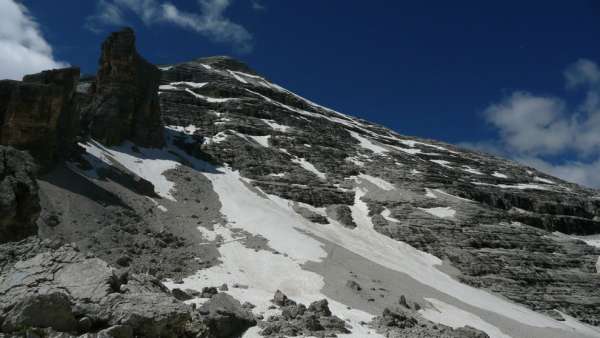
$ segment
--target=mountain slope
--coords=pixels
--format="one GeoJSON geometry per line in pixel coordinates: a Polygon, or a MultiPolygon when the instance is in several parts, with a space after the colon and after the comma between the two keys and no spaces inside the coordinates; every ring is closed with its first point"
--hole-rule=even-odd
{"type": "MultiPolygon", "coordinates": [[[[116,195],[144,221],[157,229],[168,229],[196,242],[186,247],[185,255],[170,251],[160,253],[168,260],[172,254],[174,262],[153,267],[172,278],[169,287],[197,289],[228,283],[232,296],[256,304],[255,313],[271,314],[269,298],[278,289],[304,304],[326,296],[334,313],[351,323],[354,337],[377,336],[374,329],[361,325],[404,296],[409,304],[418,303],[420,317],[454,327],[473,326],[494,337],[600,337],[598,329],[578,322],[600,325],[599,249],[594,246],[594,234],[600,233],[600,194],[594,190],[582,188],[506,160],[433,141],[403,136],[383,127],[324,108],[267,81],[246,66],[228,57],[213,57],[162,67],[162,84],[159,91],[167,144],[162,150],[142,148],[129,144],[108,149],[92,141],[83,143],[90,166],[83,170],[73,163],[69,168],[116,195]],[[152,183],[158,196],[143,196],[97,174],[114,166],[122,167],[152,183]],[[360,292],[347,285],[360,284],[360,292]],[[199,264],[180,262],[182,257],[199,264]]],[[[50,181],[41,187],[48,192],[57,185],[50,181]]],[[[258,329],[251,329],[245,336],[257,335],[258,329]]],[[[141,266],[152,266],[154,262],[140,262],[141,266]]],[[[117,259],[112,253],[106,259],[117,259]]]]}
{"type": "MultiPolygon", "coordinates": [[[[39,179],[42,216],[39,224],[41,237],[73,242],[112,264],[167,279],[168,288],[202,292],[225,283],[229,293],[241,301],[253,303],[256,316],[285,316],[270,300],[278,289],[294,300],[307,304],[326,297],[332,312],[350,325],[350,337],[408,336],[413,337],[468,337],[460,331],[466,325],[483,331],[491,337],[600,337],[600,250],[596,234],[600,234],[600,192],[574,185],[506,160],[430,140],[402,136],[386,128],[322,107],[266,80],[244,64],[228,57],[213,57],[160,67],[162,74],[159,96],[166,144],[161,148],[144,148],[129,142],[109,148],[90,138],[81,138],[81,154],[39,179]],[[400,306],[422,325],[390,324],[385,315],[366,325],[386,309],[400,306]],[[429,324],[427,320],[459,329],[451,330],[429,324]]],[[[272,333],[275,320],[250,329],[243,337],[272,333]]],[[[79,94],[86,100],[88,83],[82,81],[79,94]]],[[[207,299],[194,297],[185,302],[201,304],[207,299]]]]}

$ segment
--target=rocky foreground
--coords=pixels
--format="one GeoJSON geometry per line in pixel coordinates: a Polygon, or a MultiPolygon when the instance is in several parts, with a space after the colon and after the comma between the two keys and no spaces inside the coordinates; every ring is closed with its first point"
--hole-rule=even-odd
{"type": "Polygon", "coordinates": [[[0,301],[0,337],[257,337],[311,336],[322,337],[446,337],[451,338],[520,337],[600,337],[600,236],[600,193],[552,177],[509,161],[437,142],[403,136],[383,127],[324,108],[272,83],[238,61],[225,57],[211,57],[157,68],[137,54],[133,30],[127,29],[113,34],[103,43],[97,76],[80,78],[78,68],[48,71],[24,77],[23,81],[0,81],[0,301]]]}

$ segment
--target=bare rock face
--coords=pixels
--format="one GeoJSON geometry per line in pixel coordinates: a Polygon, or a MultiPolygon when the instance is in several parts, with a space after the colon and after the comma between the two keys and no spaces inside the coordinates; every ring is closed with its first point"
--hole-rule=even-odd
{"type": "Polygon", "coordinates": [[[37,228],[35,223],[40,211],[38,192],[38,186],[35,178],[36,166],[31,156],[25,152],[17,150],[11,147],[0,146],[0,243],[9,241],[18,240],[37,233],[37,228]]]}
{"type": "MultiPolygon", "coordinates": [[[[145,337],[195,337],[200,329],[193,326],[191,308],[176,300],[158,280],[144,275],[120,275],[105,262],[95,257],[80,253],[77,247],[67,245],[35,254],[36,249],[41,245],[33,239],[29,242],[14,243],[13,251],[29,246],[33,256],[3,267],[3,277],[0,281],[0,332],[13,333],[27,327],[46,328],[69,333],[83,332],[90,328],[110,330],[118,325],[123,325],[136,336],[145,337]]],[[[3,246],[13,245],[9,243],[3,246]]]]}
{"type": "Polygon", "coordinates": [[[145,60],[136,51],[134,31],[128,27],[121,31],[112,33],[102,45],[102,52],[95,86],[91,89],[94,96],[93,101],[86,111],[91,136],[108,146],[117,145],[128,139],[141,146],[154,147],[163,146],[164,140],[160,116],[160,109],[158,97],[158,88],[160,80],[160,70],[145,60]]]}
{"type": "MultiPolygon", "coordinates": [[[[67,69],[52,70],[32,75],[25,76],[23,81],[0,80],[0,144],[7,145],[30,151],[32,155],[44,165],[51,163],[55,158],[59,157],[59,148],[77,134],[78,118],[73,98],[79,75],[79,68],[65,68],[67,69]]],[[[60,149],[60,153],[64,153],[64,149],[60,149]]]]}

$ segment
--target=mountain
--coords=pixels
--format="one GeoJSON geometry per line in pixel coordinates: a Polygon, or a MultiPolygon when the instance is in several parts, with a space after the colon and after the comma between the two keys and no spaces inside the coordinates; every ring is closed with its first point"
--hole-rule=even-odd
{"type": "Polygon", "coordinates": [[[2,206],[0,252],[5,259],[0,265],[0,326],[8,335],[43,327],[46,333],[69,332],[61,338],[85,334],[89,337],[236,337],[286,336],[393,337],[600,337],[600,191],[581,187],[501,158],[434,141],[405,136],[384,127],[321,106],[275,84],[235,59],[218,56],[155,68],[136,53],[133,30],[114,33],[104,44],[98,76],[79,80],[66,95],[53,80],[36,86],[36,91],[52,92],[25,101],[17,88],[35,85],[22,82],[0,83],[0,141],[9,116],[22,116],[32,109],[20,102],[44,102],[49,95],[62,102],[75,101],[57,112],[43,135],[35,132],[35,148],[26,137],[3,143],[2,192],[14,197],[2,206]],[[57,144],[51,163],[34,150],[40,144],[57,144]],[[79,112],[78,126],[71,124],[73,111],[79,112]],[[68,146],[63,135],[77,134],[68,146]],[[33,160],[44,163],[37,172],[33,160]],[[14,148],[30,151],[34,158],[14,148]]]}

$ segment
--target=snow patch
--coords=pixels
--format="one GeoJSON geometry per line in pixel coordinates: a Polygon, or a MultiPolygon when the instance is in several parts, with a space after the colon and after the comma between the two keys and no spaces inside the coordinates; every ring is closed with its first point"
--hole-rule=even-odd
{"type": "Polygon", "coordinates": [[[119,146],[111,147],[106,147],[93,140],[88,142],[78,144],[86,149],[87,153],[92,155],[109,165],[117,163],[139,176],[151,182],[154,186],[156,193],[160,196],[170,200],[176,201],[172,194],[174,190],[174,183],[170,181],[164,176],[164,172],[178,167],[179,163],[175,157],[160,149],[137,147],[139,152],[133,150],[134,145],[128,141],[119,146]]]}
{"type": "Polygon", "coordinates": [[[353,131],[349,131],[352,137],[359,141],[361,147],[372,151],[376,154],[383,154],[389,151],[385,148],[375,144],[375,143],[353,131]]]}
{"type": "Polygon", "coordinates": [[[425,188],[426,193],[425,194],[426,197],[433,198],[437,198],[437,197],[434,192],[430,189],[429,188],[425,188]]]}
{"type": "Polygon", "coordinates": [[[269,140],[271,136],[269,135],[265,136],[261,136],[245,135],[249,138],[255,141],[259,144],[264,147],[269,147],[269,140]]]}
{"type": "Polygon", "coordinates": [[[434,322],[449,326],[453,328],[459,328],[467,325],[483,331],[488,334],[492,338],[513,338],[510,336],[505,334],[498,328],[488,323],[479,317],[473,314],[456,307],[433,298],[425,298],[433,307],[419,311],[424,318],[434,322]]]}
{"type": "Polygon", "coordinates": [[[453,218],[457,211],[449,207],[434,207],[432,208],[418,208],[434,216],[441,218],[453,218]]]}
{"type": "Polygon", "coordinates": [[[385,208],[384,209],[381,213],[381,216],[385,219],[389,221],[394,222],[400,223],[400,220],[397,219],[393,217],[391,217],[391,212],[389,209],[385,208]]]}
{"type": "Polygon", "coordinates": [[[237,100],[237,98],[215,98],[202,95],[194,92],[188,88],[184,90],[197,98],[202,99],[208,102],[213,103],[220,103],[227,102],[233,100],[237,100]]]}
{"type": "Polygon", "coordinates": [[[468,166],[464,166],[463,169],[463,171],[473,174],[480,175],[485,175],[482,172],[476,169],[472,168],[468,166]]]}
{"type": "Polygon", "coordinates": [[[476,185],[489,186],[493,186],[498,187],[504,189],[515,189],[524,190],[528,189],[543,190],[551,190],[549,187],[536,184],[534,184],[520,183],[515,185],[499,184],[491,184],[482,182],[474,181],[473,180],[472,184],[476,185]]]}
{"type": "Polygon", "coordinates": [[[313,173],[321,179],[325,180],[326,178],[326,174],[318,170],[314,165],[303,158],[296,158],[292,159],[292,162],[296,163],[303,167],[305,169],[313,173]]]}
{"type": "Polygon", "coordinates": [[[557,183],[551,180],[536,176],[533,180],[539,182],[549,184],[555,184],[557,183]]]}
{"type": "Polygon", "coordinates": [[[502,173],[500,173],[496,171],[497,172],[495,172],[491,175],[498,178],[507,179],[508,177],[508,176],[502,173]]]}
{"type": "Polygon", "coordinates": [[[271,120],[263,119],[261,120],[266,123],[268,125],[274,130],[283,132],[287,132],[290,128],[289,126],[279,124],[271,120]]]}
{"type": "Polygon", "coordinates": [[[443,160],[429,160],[429,161],[437,164],[442,166],[446,168],[453,169],[449,164],[451,164],[451,162],[443,160]]]}

